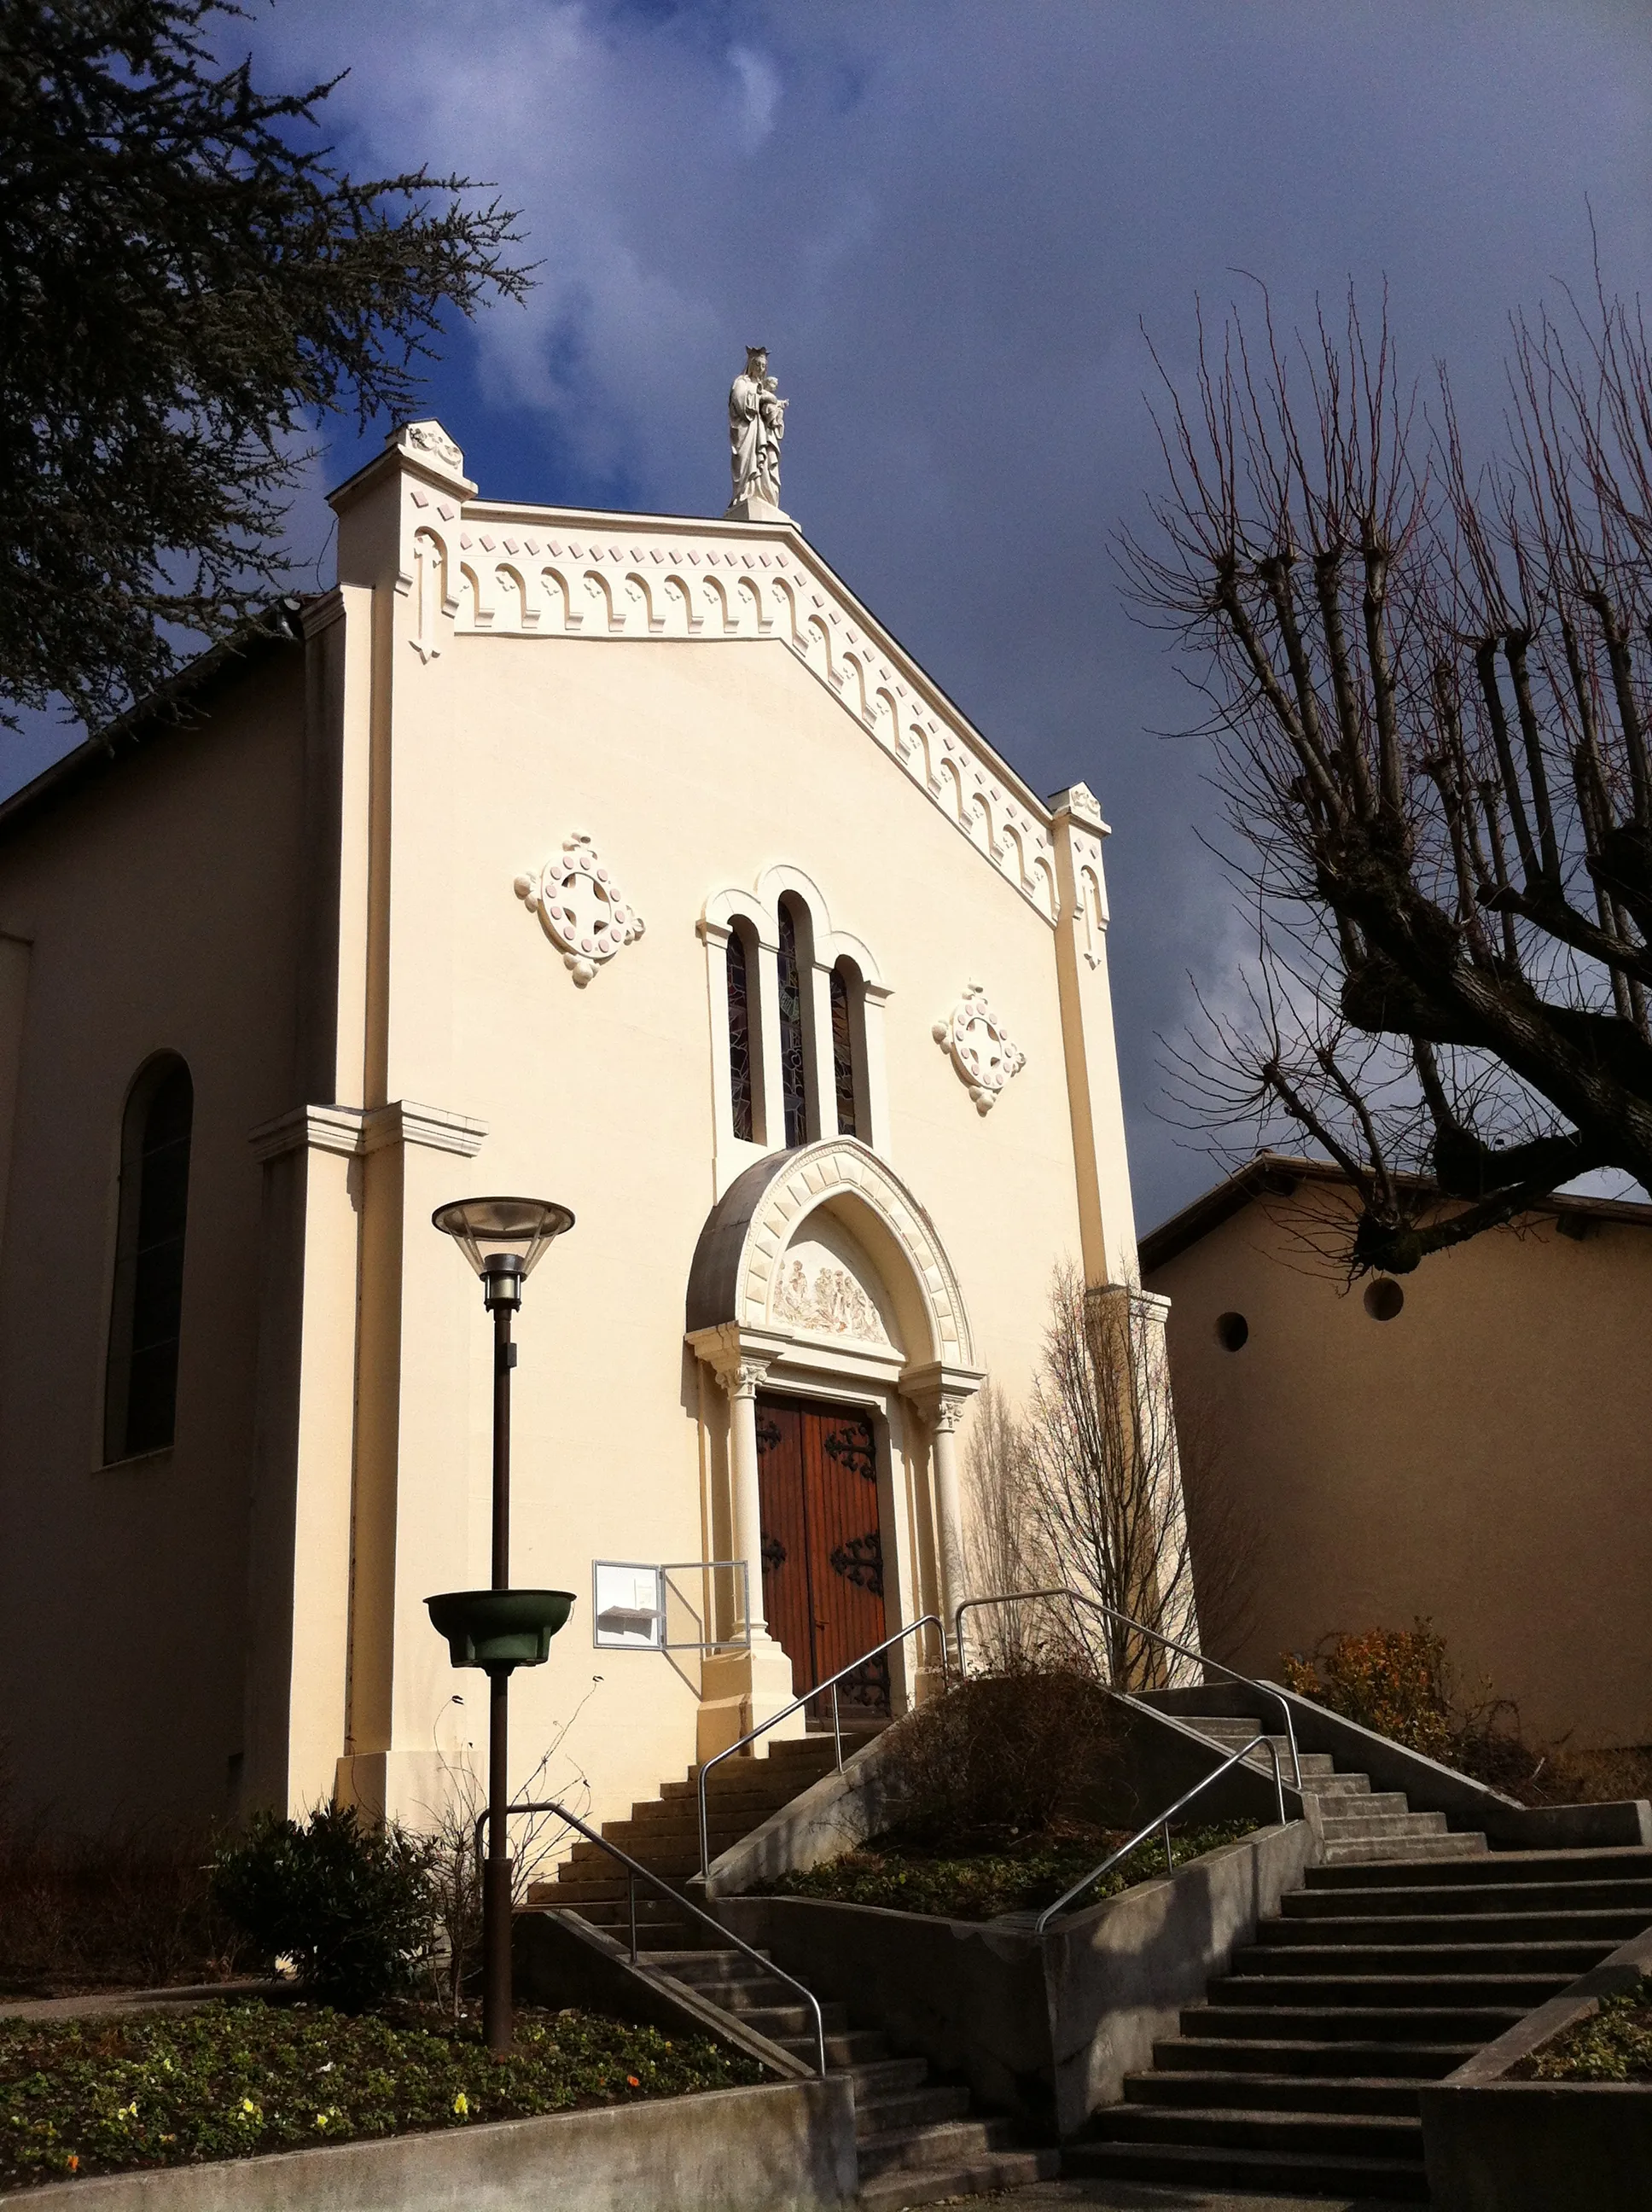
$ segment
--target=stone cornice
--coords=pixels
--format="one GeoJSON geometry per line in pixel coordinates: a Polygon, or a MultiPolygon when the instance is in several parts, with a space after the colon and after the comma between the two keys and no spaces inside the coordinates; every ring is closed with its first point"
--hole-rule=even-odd
{"type": "Polygon", "coordinates": [[[267,1162],[300,1150],[319,1151],[345,1157],[364,1156],[395,1143],[408,1143],[473,1158],[487,1135],[487,1125],[477,1120],[407,1101],[401,1101],[372,1110],[312,1103],[255,1127],[247,1139],[258,1162],[267,1162]]]}

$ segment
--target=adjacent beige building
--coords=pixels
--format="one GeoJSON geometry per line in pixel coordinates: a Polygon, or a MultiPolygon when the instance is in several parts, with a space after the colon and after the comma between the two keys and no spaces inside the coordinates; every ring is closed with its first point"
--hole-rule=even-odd
{"type": "MultiPolygon", "coordinates": [[[[1129,1280],[1135,1255],[1108,993],[1102,817],[1081,783],[1047,801],[1025,786],[787,521],[577,512],[482,500],[439,424],[410,425],[337,495],[339,584],[196,667],[179,694],[67,758],[0,811],[0,1718],[20,1798],[80,1824],[347,1800],[424,1819],[480,1735],[482,1677],[452,1672],[423,1599],[488,1581],[490,1335],[476,1283],[429,1217],[444,1200],[488,1191],[554,1198],[578,1217],[531,1279],[518,1327],[513,1580],[574,1590],[574,1618],[513,1697],[516,1779],[589,1784],[605,1816],[864,1649],[962,1595],[959,1455],[973,1395],[989,1372],[1018,1395],[1036,1358],[1053,1263],[1071,1257],[1093,1285],[1129,1280]],[[669,1568],[663,1636],[645,1601],[669,1568]]],[[[859,1685],[862,1703],[901,1703],[921,1662],[910,1641],[859,1685]]]]}
{"type": "Polygon", "coordinates": [[[1282,1651],[1310,1650],[1327,1632],[1407,1626],[1426,1615],[1444,1635],[1470,1694],[1486,1676],[1541,1740],[1572,1734],[1578,1748],[1652,1741],[1652,1206],[1557,1197],[1516,1226],[1482,1235],[1400,1279],[1348,1284],[1327,1261],[1333,1215],[1350,1203],[1345,1184],[1324,1166],[1262,1158],[1142,1239],[1143,1282],[1171,1299],[1168,1346],[1184,1436],[1209,1441],[1216,1483],[1258,1546],[1248,1632],[1225,1656],[1246,1671],[1275,1675],[1282,1651]]]}

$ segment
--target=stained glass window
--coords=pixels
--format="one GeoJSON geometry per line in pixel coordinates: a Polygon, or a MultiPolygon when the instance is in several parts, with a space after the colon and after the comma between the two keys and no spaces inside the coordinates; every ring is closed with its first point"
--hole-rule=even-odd
{"type": "Polygon", "coordinates": [[[830,977],[831,1019],[837,1128],[840,1133],[853,1135],[858,1133],[849,994],[846,977],[841,966],[834,969],[830,977]]]}
{"type": "Polygon", "coordinates": [[[807,1141],[804,1030],[795,926],[789,906],[782,902],[779,915],[778,1006],[780,1036],[780,1073],[786,1146],[790,1149],[807,1141]]]}
{"type": "Polygon", "coordinates": [[[754,1136],[750,991],[746,951],[742,933],[732,929],[726,945],[727,1003],[732,1127],[735,1137],[750,1141],[754,1136]]]}

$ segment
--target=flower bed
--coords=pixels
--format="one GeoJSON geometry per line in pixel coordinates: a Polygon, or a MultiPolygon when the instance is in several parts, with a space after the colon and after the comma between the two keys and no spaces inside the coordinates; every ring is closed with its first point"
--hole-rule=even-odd
{"type": "Polygon", "coordinates": [[[759,2067],[703,2038],[676,2037],[574,2011],[519,2013],[516,2051],[504,2061],[489,2056],[474,2019],[456,2022],[433,2006],[351,2016],[319,2006],[212,2002],[181,2014],[145,2014],[49,2024],[0,2018],[0,2185],[13,2186],[97,2172],[240,2157],[355,2138],[440,2129],[756,2083],[759,2067]]]}
{"type": "MultiPolygon", "coordinates": [[[[1129,1838],[1129,1832],[1079,1831],[1059,1835],[1039,1834],[1015,1838],[997,1848],[948,1855],[910,1848],[889,1837],[811,1869],[788,1872],[753,1893],[865,1905],[964,1920],[986,1921],[1012,1912],[1041,1910],[1129,1838]]],[[[1075,1901],[1079,1907],[1094,1905],[1148,1881],[1162,1878],[1166,1871],[1161,1842],[1144,1843],[1130,1858],[1075,1901]]],[[[1254,1822],[1240,1821],[1172,1830],[1172,1856],[1178,1868],[1218,1847],[1253,1832],[1254,1822]]]]}
{"type": "Polygon", "coordinates": [[[1648,1975],[1633,1990],[1600,1997],[1595,2012],[1564,2030],[1510,2070],[1510,2078],[1555,2081],[1602,2082],[1652,2082],[1652,1975],[1648,1975]]]}

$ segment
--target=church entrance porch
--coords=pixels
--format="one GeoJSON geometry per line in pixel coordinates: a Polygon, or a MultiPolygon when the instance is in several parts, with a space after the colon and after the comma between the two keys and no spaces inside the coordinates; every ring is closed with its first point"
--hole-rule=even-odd
{"type": "MultiPolygon", "coordinates": [[[[861,1407],[829,1407],[760,1392],[756,1402],[763,1612],[770,1632],[791,1661],[795,1694],[804,1695],[884,1640],[887,1635],[878,1455],[872,1414],[861,1407]]],[[[890,1711],[890,1672],[887,1655],[880,1655],[848,1674],[837,1692],[844,1716],[887,1718],[890,1711]]],[[[830,1700],[823,1698],[810,1711],[811,1725],[830,1725],[830,1700]]]]}

